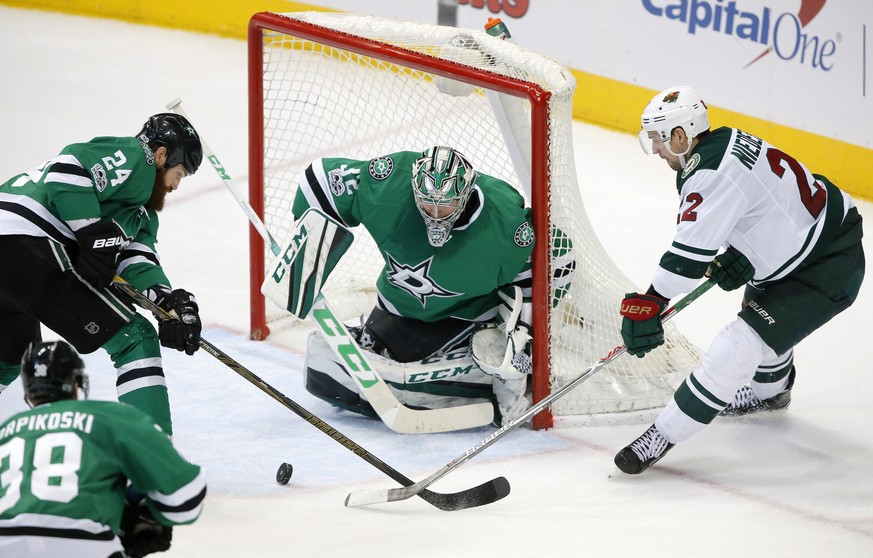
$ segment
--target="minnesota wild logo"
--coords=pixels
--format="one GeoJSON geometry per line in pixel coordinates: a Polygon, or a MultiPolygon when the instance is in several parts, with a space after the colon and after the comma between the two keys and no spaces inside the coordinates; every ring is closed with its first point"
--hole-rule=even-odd
{"type": "Polygon", "coordinates": [[[669,93],[663,98],[662,102],[668,103],[672,103],[677,101],[680,93],[679,91],[673,91],[669,93]]]}
{"type": "Polygon", "coordinates": [[[689,160],[684,168],[682,173],[681,178],[684,179],[693,172],[700,162],[700,155],[696,152],[689,160]]]}

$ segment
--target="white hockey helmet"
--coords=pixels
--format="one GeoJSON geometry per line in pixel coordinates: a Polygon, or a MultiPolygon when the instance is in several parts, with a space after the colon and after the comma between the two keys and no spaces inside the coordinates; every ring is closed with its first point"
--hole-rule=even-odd
{"type": "Polygon", "coordinates": [[[649,154],[653,153],[652,145],[653,139],[648,132],[657,132],[660,139],[670,153],[677,156],[686,154],[690,149],[691,140],[710,128],[706,104],[694,90],[686,86],[674,86],[656,94],[643,111],[641,119],[642,129],[639,134],[640,143],[644,151],[649,154]],[[682,128],[688,138],[689,144],[688,150],[684,154],[673,153],[669,146],[672,131],[678,127],[682,128]]]}

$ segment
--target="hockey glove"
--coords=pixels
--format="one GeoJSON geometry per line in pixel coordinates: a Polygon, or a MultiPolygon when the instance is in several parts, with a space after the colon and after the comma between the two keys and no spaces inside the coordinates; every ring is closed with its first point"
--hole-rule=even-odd
{"type": "Polygon", "coordinates": [[[622,302],[620,312],[623,317],[621,332],[623,340],[628,352],[640,358],[644,357],[646,353],[656,348],[664,343],[664,333],[661,316],[661,312],[665,309],[669,301],[659,296],[634,293],[628,293],[622,302]]]}
{"type": "Polygon", "coordinates": [[[122,515],[120,539],[128,558],[139,558],[155,552],[162,552],[170,549],[172,537],[172,527],[163,525],[157,522],[144,503],[136,504],[127,502],[122,515]]]}
{"type": "Polygon", "coordinates": [[[753,278],[755,271],[750,261],[741,252],[730,246],[726,251],[716,257],[707,270],[707,276],[711,277],[723,290],[728,291],[734,290],[743,286],[753,278]]]}
{"type": "Polygon", "coordinates": [[[530,336],[526,325],[519,323],[509,334],[505,333],[501,327],[491,326],[478,331],[473,335],[471,344],[472,352],[472,359],[481,370],[502,382],[517,380],[524,378],[531,372],[532,362],[529,353],[530,336]]]}
{"type": "Polygon", "coordinates": [[[497,307],[497,316],[495,324],[478,331],[473,335],[471,343],[472,359],[482,371],[503,382],[523,379],[531,372],[532,366],[529,347],[530,343],[529,327],[520,320],[524,303],[521,289],[515,285],[496,291],[502,302],[497,307]]]}
{"type": "Polygon", "coordinates": [[[79,250],[75,263],[75,268],[81,277],[96,288],[108,287],[116,273],[118,253],[127,245],[122,229],[115,223],[110,221],[98,221],[82,228],[74,233],[79,246],[79,250]]]}
{"type": "Polygon", "coordinates": [[[198,350],[202,326],[199,314],[199,309],[194,295],[182,289],[177,289],[170,292],[159,294],[155,303],[178,319],[162,319],[159,324],[159,335],[161,346],[182,351],[191,356],[198,350]]]}

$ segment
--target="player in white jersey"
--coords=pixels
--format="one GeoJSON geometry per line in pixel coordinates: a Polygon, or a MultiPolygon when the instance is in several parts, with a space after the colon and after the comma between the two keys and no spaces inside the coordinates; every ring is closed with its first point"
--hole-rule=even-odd
{"type": "Polygon", "coordinates": [[[702,429],[720,414],[733,416],[787,408],[795,379],[792,347],[854,302],[864,276],[865,260],[861,242],[863,222],[851,198],[822,175],[813,174],[793,157],[761,139],[738,129],[723,127],[711,131],[705,102],[690,87],[676,86],[658,93],[643,111],[640,140],[645,152],[660,155],[677,174],[677,187],[681,200],[674,239],[659,265],[646,294],[628,293],[622,303],[622,336],[629,353],[641,357],[664,342],[660,313],[667,307],[670,299],[693,289],[704,275],[710,276],[726,291],[745,286],[742,308],[737,318],[720,331],[690,376],[683,382],[649,429],[615,456],[615,463],[624,473],[639,474],[656,462],[674,446],[702,429]]]}

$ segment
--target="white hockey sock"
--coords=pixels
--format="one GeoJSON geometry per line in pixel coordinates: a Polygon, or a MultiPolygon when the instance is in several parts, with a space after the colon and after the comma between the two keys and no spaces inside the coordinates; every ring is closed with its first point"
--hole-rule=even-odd
{"type": "Polygon", "coordinates": [[[713,340],[708,350],[690,376],[679,387],[671,400],[658,416],[654,424],[671,443],[681,442],[703,429],[734,397],[738,389],[750,381],[761,360],[765,345],[759,336],[743,320],[737,319],[721,330],[713,340]]]}
{"type": "Polygon", "coordinates": [[[657,428],[661,433],[669,442],[674,444],[686,440],[703,429],[706,425],[695,420],[681,410],[675,400],[671,399],[666,406],[659,414],[654,423],[657,428]]]}
{"type": "Polygon", "coordinates": [[[786,388],[789,381],[789,372],[793,364],[793,348],[782,355],[778,355],[771,349],[765,345],[764,355],[755,375],[755,379],[750,382],[750,386],[757,397],[762,400],[771,398],[782,392],[786,388]],[[774,382],[754,381],[760,377],[765,377],[769,373],[774,373],[780,371],[786,375],[779,380],[774,382]]]}
{"type": "Polygon", "coordinates": [[[773,383],[766,383],[752,382],[750,385],[756,396],[762,400],[768,399],[773,397],[785,390],[789,381],[789,377],[787,376],[780,381],[773,383]]]}

